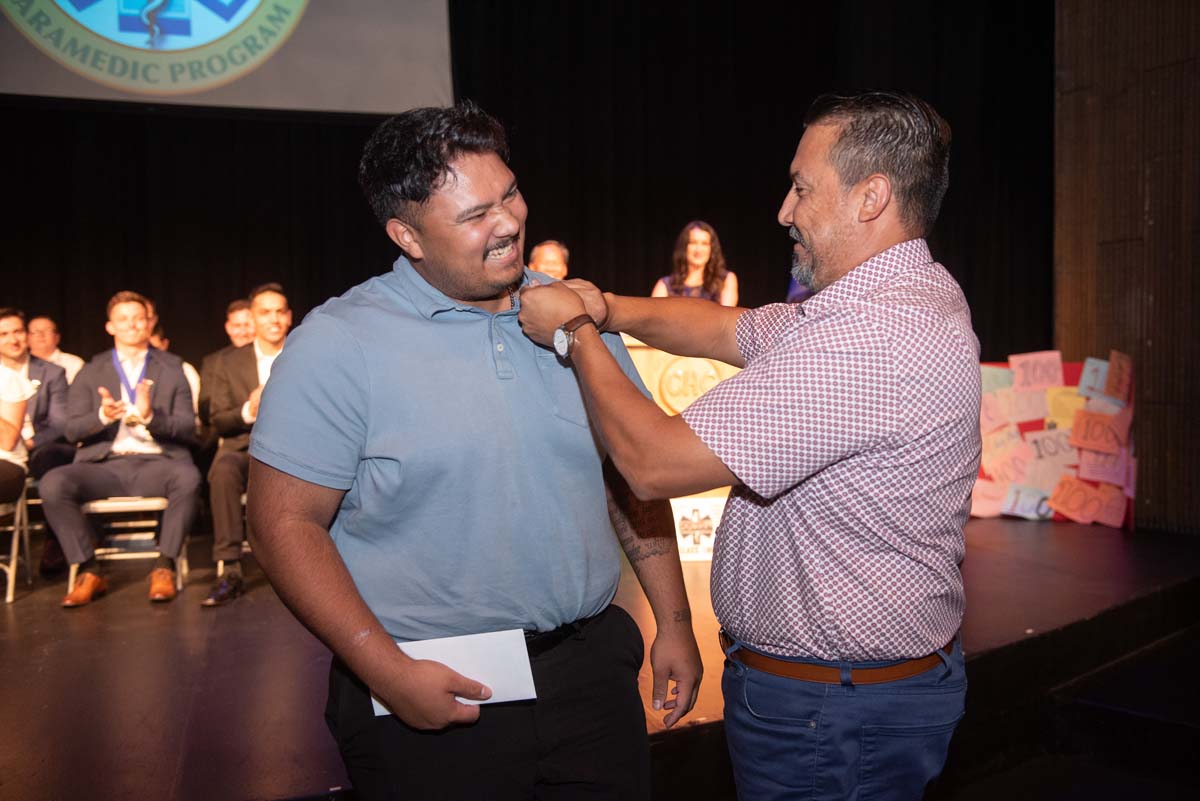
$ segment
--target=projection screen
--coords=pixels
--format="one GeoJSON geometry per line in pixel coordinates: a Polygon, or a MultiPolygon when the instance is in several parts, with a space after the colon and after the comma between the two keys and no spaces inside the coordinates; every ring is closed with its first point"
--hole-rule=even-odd
{"type": "Polygon", "coordinates": [[[0,93],[73,98],[230,107],[376,113],[391,113],[415,106],[450,104],[452,97],[447,0],[78,0],[0,0],[0,93]]]}

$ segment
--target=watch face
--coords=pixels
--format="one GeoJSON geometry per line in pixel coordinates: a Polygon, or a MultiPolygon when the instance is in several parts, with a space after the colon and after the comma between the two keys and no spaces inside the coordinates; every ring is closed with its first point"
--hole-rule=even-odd
{"type": "Polygon", "coordinates": [[[569,352],[570,339],[567,333],[561,327],[555,330],[553,337],[553,344],[555,351],[560,357],[565,358],[568,356],[569,352]]]}

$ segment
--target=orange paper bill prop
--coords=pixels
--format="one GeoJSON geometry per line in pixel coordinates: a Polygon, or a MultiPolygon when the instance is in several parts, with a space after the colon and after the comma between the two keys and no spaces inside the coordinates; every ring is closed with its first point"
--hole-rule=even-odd
{"type": "Polygon", "coordinates": [[[1079,479],[1063,477],[1048,501],[1049,507],[1075,522],[1088,524],[1093,522],[1103,509],[1103,497],[1092,487],[1079,479]]]}
{"type": "Polygon", "coordinates": [[[1107,375],[1104,390],[1104,395],[1125,403],[1129,398],[1129,391],[1132,383],[1133,365],[1131,357],[1117,350],[1110,350],[1107,375]]]}
{"type": "Polygon", "coordinates": [[[1120,487],[1109,484],[1101,484],[1096,492],[1101,501],[1101,507],[1095,518],[1095,522],[1114,528],[1121,528],[1124,522],[1127,500],[1120,487]]]}
{"type": "Polygon", "coordinates": [[[1106,415],[1079,409],[1075,414],[1069,444],[1082,450],[1091,450],[1116,455],[1125,444],[1128,430],[1128,422],[1123,422],[1121,415],[1106,415]]]}
{"type": "Polygon", "coordinates": [[[1014,391],[1028,391],[1041,390],[1064,384],[1061,353],[1056,350],[1010,355],[1008,361],[1014,376],[1012,387],[1014,391]]]}

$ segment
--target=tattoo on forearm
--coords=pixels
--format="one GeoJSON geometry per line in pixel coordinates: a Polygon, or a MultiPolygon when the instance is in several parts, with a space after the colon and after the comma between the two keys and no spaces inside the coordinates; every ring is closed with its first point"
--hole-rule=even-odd
{"type": "Polygon", "coordinates": [[[677,623],[691,623],[692,617],[690,609],[683,609],[673,611],[673,621],[677,623]]]}
{"type": "Polygon", "coordinates": [[[618,531],[618,538],[629,562],[632,564],[653,557],[674,552],[675,545],[673,539],[669,540],[661,537],[640,538],[632,533],[624,535],[618,531]]]}
{"type": "Polygon", "coordinates": [[[637,499],[610,463],[606,463],[605,470],[608,507],[609,515],[619,541],[630,563],[634,564],[648,558],[676,553],[675,533],[669,503],[665,501],[642,502],[637,499]]]}

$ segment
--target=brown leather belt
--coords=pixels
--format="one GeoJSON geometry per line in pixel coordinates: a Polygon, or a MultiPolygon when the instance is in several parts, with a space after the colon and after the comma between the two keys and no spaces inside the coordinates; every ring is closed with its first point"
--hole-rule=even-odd
{"type": "MultiPolygon", "coordinates": [[[[754,669],[777,676],[805,681],[835,684],[842,684],[841,670],[837,668],[779,659],[743,648],[728,654],[729,658],[754,669]]],[[[891,682],[918,675],[942,663],[941,657],[936,652],[923,657],[912,659],[881,667],[851,669],[850,678],[854,685],[891,682]]],[[[733,646],[733,642],[723,630],[719,635],[723,651],[733,646]]],[[[939,651],[949,655],[952,651],[954,639],[939,651]]]]}

